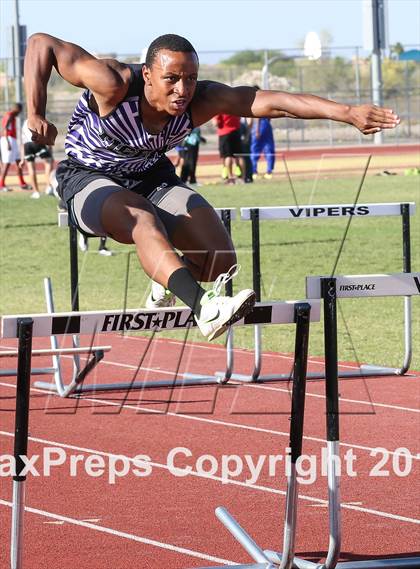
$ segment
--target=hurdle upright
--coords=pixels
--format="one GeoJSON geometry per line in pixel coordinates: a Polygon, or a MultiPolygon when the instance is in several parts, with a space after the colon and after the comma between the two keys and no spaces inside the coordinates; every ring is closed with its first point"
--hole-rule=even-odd
{"type": "MultiPolygon", "coordinates": [[[[295,565],[295,542],[297,522],[297,511],[298,489],[296,463],[302,452],[305,396],[309,337],[310,315],[311,308],[309,304],[302,303],[295,306],[294,320],[296,324],[295,343],[295,354],[293,372],[292,403],[290,429],[290,441],[289,445],[291,452],[290,475],[288,473],[285,513],[285,518],[283,534],[283,552],[274,564],[270,559],[266,551],[262,550],[240,525],[236,521],[224,507],[218,507],[215,512],[217,517],[254,560],[255,564],[238,565],[232,566],[237,569],[292,569],[295,565]]],[[[217,569],[208,567],[200,569],[217,569]]],[[[222,568],[227,569],[231,566],[222,568]]]]}
{"type": "MultiPolygon", "coordinates": [[[[253,257],[253,287],[257,296],[257,301],[261,301],[261,283],[262,277],[260,255],[260,220],[283,221],[323,220],[354,217],[361,218],[384,216],[400,216],[402,225],[402,245],[403,273],[411,273],[410,224],[410,216],[414,214],[416,209],[414,201],[406,203],[371,203],[349,204],[333,204],[268,207],[247,207],[241,208],[241,221],[251,221],[253,257]]],[[[407,295],[404,299],[404,356],[400,368],[391,368],[382,366],[366,365],[351,371],[339,371],[339,377],[353,377],[375,375],[403,375],[408,371],[412,356],[412,316],[411,297],[407,295]]],[[[254,368],[250,375],[230,373],[229,378],[239,381],[250,382],[254,381],[266,382],[289,378],[288,374],[272,375],[261,375],[262,357],[262,345],[261,328],[256,324],[254,331],[254,368]]],[[[310,372],[307,377],[315,379],[325,379],[325,372],[310,372]]],[[[223,372],[218,372],[219,377],[223,379],[223,372]]],[[[233,349],[232,343],[227,350],[233,349]]]]}

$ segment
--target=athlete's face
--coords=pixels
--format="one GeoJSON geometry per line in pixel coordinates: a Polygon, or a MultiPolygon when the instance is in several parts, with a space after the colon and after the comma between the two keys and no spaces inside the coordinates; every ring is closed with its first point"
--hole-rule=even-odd
{"type": "Polygon", "coordinates": [[[150,96],[149,102],[159,110],[164,111],[173,116],[177,116],[183,114],[193,97],[197,83],[198,69],[199,66],[197,56],[191,52],[176,52],[168,50],[160,50],[150,68],[144,66],[143,71],[146,87],[150,96]]]}

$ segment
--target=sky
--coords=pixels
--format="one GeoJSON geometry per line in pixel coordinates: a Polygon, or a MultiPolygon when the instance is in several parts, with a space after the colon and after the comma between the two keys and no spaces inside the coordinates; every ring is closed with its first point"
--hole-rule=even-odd
{"type": "MultiPolygon", "coordinates": [[[[20,22],[27,26],[28,35],[42,31],[75,43],[94,53],[106,53],[129,54],[140,52],[156,37],[165,33],[175,33],[185,36],[191,41],[198,52],[249,49],[278,49],[297,48],[309,30],[320,33],[324,29],[332,35],[332,46],[363,46],[363,15],[362,0],[19,0],[20,22]]],[[[420,0],[388,0],[389,38],[391,44],[398,42],[408,45],[420,45],[420,0]]],[[[9,56],[5,28],[14,22],[14,0],[0,0],[0,57],[9,56]]],[[[209,63],[226,56],[217,54],[206,56],[209,63]]]]}

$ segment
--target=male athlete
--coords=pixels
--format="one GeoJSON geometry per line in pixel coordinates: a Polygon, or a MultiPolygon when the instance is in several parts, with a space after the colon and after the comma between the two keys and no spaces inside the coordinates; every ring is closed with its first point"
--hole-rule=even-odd
{"type": "Polygon", "coordinates": [[[181,182],[165,153],[179,144],[191,130],[221,113],[249,117],[289,117],[305,119],[323,118],[352,124],[366,135],[388,128],[394,128],[400,121],[391,110],[368,105],[348,106],[310,95],[270,91],[257,91],[251,87],[231,87],[211,81],[198,81],[199,56],[186,38],[171,34],[158,37],[150,44],[144,65],[129,65],[110,59],[98,59],[76,45],[39,33],[29,39],[25,60],[25,83],[28,111],[28,123],[34,142],[53,145],[58,131],[46,118],[47,85],[53,66],[68,83],[85,89],[71,118],[65,144],[67,159],[57,168],[58,192],[68,204],[73,223],[86,235],[109,236],[122,243],[134,243],[143,269],[154,281],[146,306],[152,308],[173,305],[176,295],[193,310],[200,330],[210,340],[222,334],[228,326],[245,315],[255,303],[255,292],[246,289],[231,298],[220,295],[222,285],[233,276],[228,269],[237,262],[232,242],[215,212],[204,198],[181,182]],[[213,290],[206,292],[196,281],[215,281],[213,290]]]}

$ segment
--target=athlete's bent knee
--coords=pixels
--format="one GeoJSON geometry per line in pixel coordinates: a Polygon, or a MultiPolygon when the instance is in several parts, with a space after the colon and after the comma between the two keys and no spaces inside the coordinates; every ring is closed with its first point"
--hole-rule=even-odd
{"type": "Polygon", "coordinates": [[[220,274],[228,272],[231,267],[236,264],[237,260],[236,253],[232,249],[227,251],[213,251],[209,252],[205,265],[203,268],[203,275],[202,280],[209,282],[214,281],[220,274]]]}

